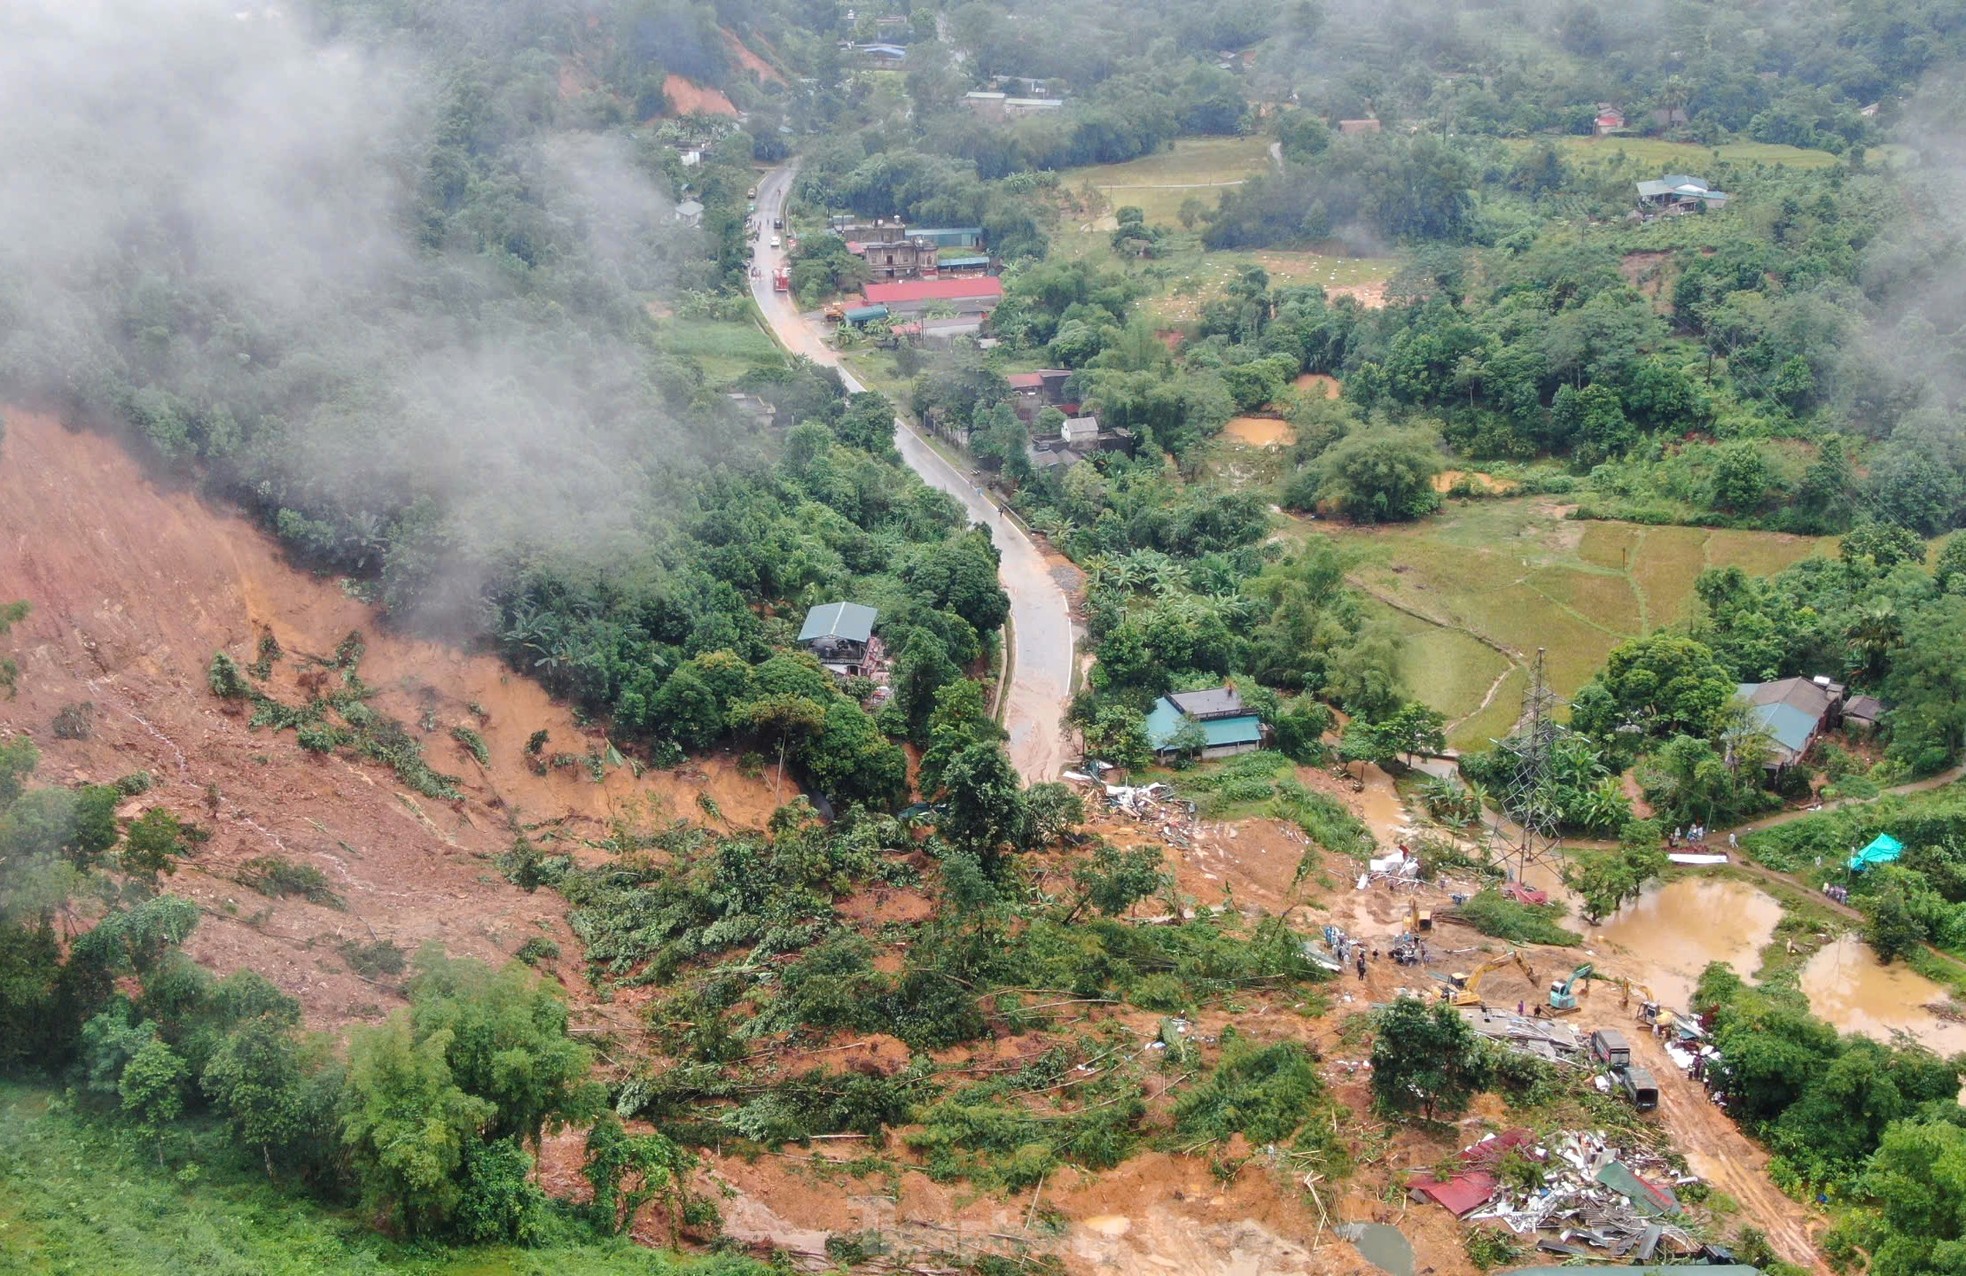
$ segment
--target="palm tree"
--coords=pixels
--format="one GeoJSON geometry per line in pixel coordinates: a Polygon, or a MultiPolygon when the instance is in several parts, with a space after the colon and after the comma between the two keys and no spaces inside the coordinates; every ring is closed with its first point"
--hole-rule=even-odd
{"type": "Polygon", "coordinates": [[[1881,674],[1885,658],[1902,642],[1902,624],[1892,601],[1886,598],[1874,598],[1860,605],[1844,631],[1844,637],[1851,645],[1858,659],[1853,663],[1873,680],[1881,674]]]}

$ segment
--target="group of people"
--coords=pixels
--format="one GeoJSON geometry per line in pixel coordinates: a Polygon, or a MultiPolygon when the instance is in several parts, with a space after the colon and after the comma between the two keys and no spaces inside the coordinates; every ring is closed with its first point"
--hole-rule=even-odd
{"type": "MultiPolygon", "coordinates": [[[[1676,827],[1668,836],[1668,847],[1676,848],[1683,844],[1690,846],[1704,845],[1710,830],[1701,823],[1685,827],[1676,827]]],[[[1729,849],[1738,848],[1738,839],[1736,834],[1729,832],[1727,839],[1729,849]]]]}

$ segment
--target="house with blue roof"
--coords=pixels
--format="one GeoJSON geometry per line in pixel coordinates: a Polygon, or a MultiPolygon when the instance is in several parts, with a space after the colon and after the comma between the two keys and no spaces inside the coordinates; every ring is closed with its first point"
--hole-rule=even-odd
{"type": "Polygon", "coordinates": [[[1216,759],[1261,749],[1265,731],[1259,716],[1244,707],[1236,688],[1226,686],[1203,691],[1174,693],[1161,697],[1145,720],[1149,741],[1158,756],[1165,757],[1181,751],[1176,739],[1189,724],[1200,727],[1205,743],[1199,755],[1204,759],[1216,759]]]}
{"type": "Polygon", "coordinates": [[[1847,688],[1822,675],[1812,678],[1794,677],[1766,683],[1739,684],[1736,697],[1745,704],[1749,729],[1767,741],[1770,753],[1763,766],[1771,770],[1782,770],[1800,761],[1823,732],[1839,726],[1847,688]]]}

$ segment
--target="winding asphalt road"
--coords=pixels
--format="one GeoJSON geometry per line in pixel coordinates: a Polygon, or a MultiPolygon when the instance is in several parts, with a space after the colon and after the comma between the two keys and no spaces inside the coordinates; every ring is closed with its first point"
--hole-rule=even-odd
{"type": "MultiPolygon", "coordinates": [[[[1074,657],[1074,635],[1067,596],[1051,573],[1051,566],[1028,535],[958,468],[932,447],[907,420],[896,417],[896,445],[903,459],[926,483],[958,499],[973,522],[988,528],[1001,556],[999,577],[1011,603],[1012,671],[1004,715],[1010,756],[1027,784],[1055,779],[1073,757],[1063,716],[1070,694],[1074,657]]],[[[780,343],[790,351],[837,369],[850,392],[865,390],[787,295],[772,290],[772,272],[786,262],[783,250],[771,247],[773,219],[781,216],[797,166],[772,169],[757,186],[757,232],[753,258],[759,271],[751,286],[758,309],[780,343]]]]}

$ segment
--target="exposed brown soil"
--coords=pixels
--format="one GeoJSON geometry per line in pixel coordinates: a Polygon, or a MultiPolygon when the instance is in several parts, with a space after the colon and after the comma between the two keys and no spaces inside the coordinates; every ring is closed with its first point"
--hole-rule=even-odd
{"type": "Polygon", "coordinates": [[[760,81],[768,81],[784,84],[786,79],[777,69],[747,46],[734,32],[724,27],[721,32],[731,51],[741,67],[760,81]]]}
{"type": "Polygon", "coordinates": [[[1327,374],[1303,373],[1294,379],[1293,385],[1308,396],[1334,399],[1340,396],[1342,387],[1338,378],[1327,374]]]}
{"type": "MultiPolygon", "coordinates": [[[[246,519],[150,481],[115,441],[13,411],[0,459],[0,599],[27,598],[36,610],[13,634],[23,673],[20,697],[0,704],[0,732],[31,734],[44,749],[43,780],[104,781],[142,769],[158,782],[125,813],[159,802],[214,831],[171,885],[207,910],[190,951],[218,971],[255,968],[300,999],[315,1027],[379,1016],[399,1000],[394,988],[357,977],[336,950],[339,941],[443,942],[452,952],[500,961],[535,934],[555,938],[565,953],[553,966],[587,1027],[609,1027],[631,1052],[647,990],[624,991],[602,1006],[589,996],[559,898],[512,888],[490,863],[521,827],[587,859],[616,820],[642,824],[682,817],[756,827],[775,805],[770,775],[746,780],[728,757],[697,762],[685,773],[533,773],[523,754],[527,736],[545,727],[552,752],[583,753],[603,742],[536,686],[492,658],[393,634],[338,582],[297,572],[246,519]],[[270,684],[281,699],[298,700],[305,656],[327,657],[351,629],[367,638],[362,677],[379,690],[374,705],[408,724],[437,768],[462,777],[459,802],[413,796],[381,765],[304,753],[290,734],[254,729],[209,692],[205,670],[216,649],[248,661],[265,630],[287,651],[270,684]],[[263,898],[232,880],[245,859],[272,854],[321,869],[348,909],[263,898]],[[90,740],[56,740],[49,725],[60,708],[85,699],[98,709],[90,740]],[[481,768],[448,734],[460,724],[482,732],[492,761],[481,768]]],[[[1392,1182],[1507,1118],[1490,1102],[1449,1134],[1400,1129],[1341,1186],[1306,1191],[1301,1171],[1237,1143],[1198,1157],[1149,1152],[1099,1177],[1065,1171],[1009,1199],[928,1180],[898,1137],[881,1150],[885,1169],[839,1165],[875,1150],[859,1139],[826,1140],[753,1161],[710,1155],[703,1187],[718,1199],[731,1235],[758,1247],[820,1253],[827,1232],[874,1229],[919,1252],[1034,1251],[1058,1254],[1071,1272],[1349,1273],[1367,1270],[1354,1248],[1331,1237],[1326,1221],[1373,1219],[1397,1223],[1415,1245],[1418,1271],[1469,1274],[1460,1225],[1442,1210],[1386,1204],[1392,1182]]],[[[1382,947],[1403,928],[1409,894],[1350,888],[1354,863],[1318,852],[1300,877],[1305,846],[1284,823],[1257,819],[1205,825],[1192,848],[1168,850],[1183,895],[1255,917],[1287,912],[1307,932],[1330,920],[1382,947]]],[[[1365,1074],[1348,1066],[1365,1048],[1343,1042],[1344,1023],[1372,1002],[1439,987],[1427,974],[1380,960],[1332,985],[1328,1007],[1255,993],[1197,1018],[1192,1031],[1209,1042],[1231,1024],[1257,1038],[1315,1044],[1352,1141],[1374,1130],[1365,1074]]],[[[1774,1191],[1759,1153],[1661,1059],[1665,1123],[1702,1173],[1739,1201],[1788,1258],[1808,1262],[1809,1214],[1774,1191]]],[[[901,1042],[879,1035],[830,1041],[769,1059],[787,1074],[821,1066],[886,1073],[907,1063],[901,1042]]],[[[1352,804],[1386,847],[1404,835],[1407,817],[1386,775],[1369,767],[1362,793],[1328,772],[1304,769],[1301,779],[1352,804]]],[[[925,893],[894,888],[847,901],[842,912],[865,932],[927,913],[925,893]]],[[[1005,1036],[945,1062],[986,1071],[1037,1056],[1056,1038],[1005,1036]]],[[[1497,944],[1444,923],[1435,929],[1436,970],[1468,969],[1497,944]]],[[[540,1175],[552,1190],[580,1194],[578,1135],[548,1141],[540,1175]]],[[[1101,818],[1098,831],[1124,845],[1155,838],[1148,826],[1101,818]]],[[[1510,970],[1483,987],[1492,998],[1528,997],[1539,991],[1510,970]]],[[[652,1212],[633,1228],[648,1243],[670,1243],[670,1222],[652,1212]]],[[[1156,1031],[1158,1016],[1126,1011],[1118,1023],[1141,1037],[1156,1031]]],[[[1538,980],[1576,953],[1530,952],[1538,980]]],[[[1427,890],[1420,907],[1445,909],[1445,894],[1427,890]]]]}
{"type": "Polygon", "coordinates": [[[171,883],[208,913],[189,944],[193,956],[221,972],[250,966],[299,999],[316,1027],[379,1014],[397,1001],[394,990],[357,977],[335,949],[341,941],[388,940],[410,950],[437,940],[454,953],[501,961],[536,934],[561,944],[560,977],[578,995],[584,987],[557,896],[519,892],[491,864],[522,827],[577,843],[606,836],[612,821],[704,816],[700,794],[738,826],[760,826],[773,806],[769,782],[743,779],[729,759],[710,759],[678,774],[610,769],[601,784],[566,768],[535,776],[523,757],[526,738],[542,727],[552,734],[548,752],[584,753],[603,742],[535,684],[491,657],[394,634],[337,582],[294,570],[264,533],[239,516],[151,482],[115,440],[9,410],[0,470],[0,598],[29,600],[34,610],[10,638],[23,668],[18,698],[0,702],[0,732],[31,734],[43,751],[42,780],[102,782],[145,769],[157,783],[124,813],[161,803],[214,834],[171,883]],[[253,728],[208,690],[206,668],[218,649],[250,661],[265,630],[287,651],[270,685],[277,697],[298,704],[302,657],[327,657],[351,630],[366,637],[361,676],[378,690],[373,706],[405,722],[437,769],[460,777],[464,800],[446,803],[409,793],[384,766],[301,751],[292,733],[253,728]],[[320,869],[347,909],[261,897],[233,881],[243,861],[270,854],[320,869]],[[57,740],[49,726],[60,708],[84,700],[97,708],[88,741],[57,740]],[[483,734],[492,762],[483,768],[449,735],[460,724],[483,734]]]}
{"type": "Polygon", "coordinates": [[[699,114],[735,117],[739,113],[727,96],[717,89],[699,85],[685,77],[673,73],[666,76],[663,85],[663,92],[673,114],[679,116],[699,114]]]}

